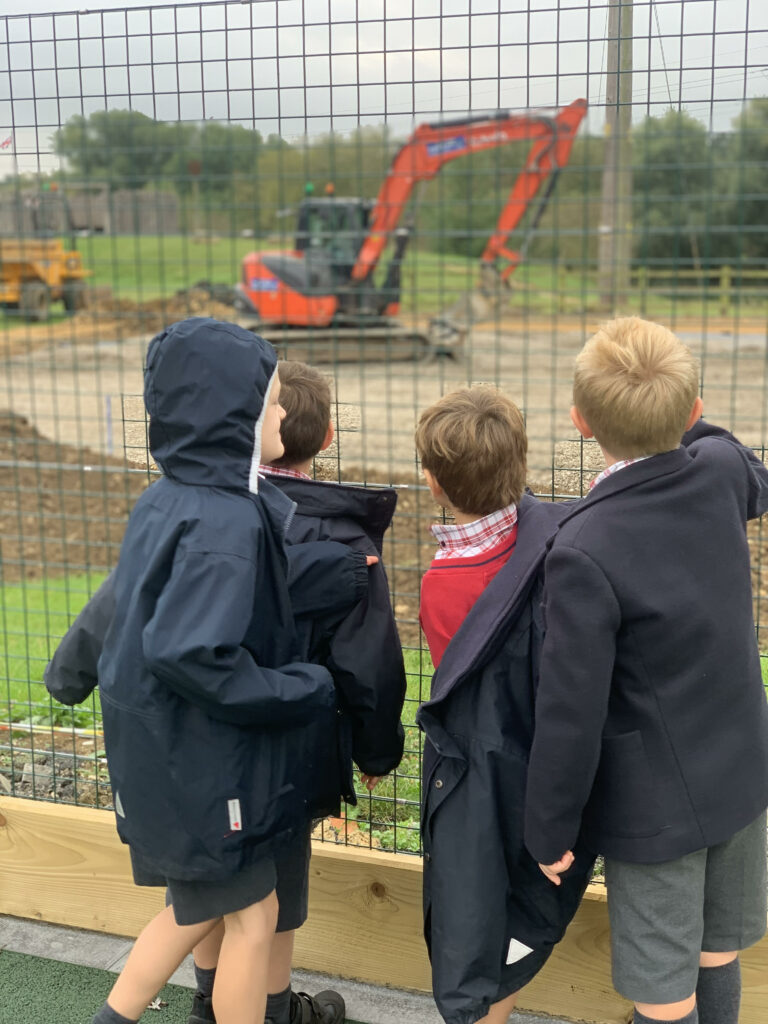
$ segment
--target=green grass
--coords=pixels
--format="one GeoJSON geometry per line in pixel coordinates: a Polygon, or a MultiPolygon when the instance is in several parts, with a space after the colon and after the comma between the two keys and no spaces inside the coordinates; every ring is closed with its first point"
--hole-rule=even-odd
{"type": "Polygon", "coordinates": [[[0,695],[0,719],[15,723],[48,724],[92,728],[98,715],[98,703],[90,700],[76,709],[69,709],[51,700],[42,681],[44,669],[58,642],[89,597],[99,585],[104,576],[95,574],[75,574],[65,577],[29,581],[19,584],[8,584],[0,589],[0,613],[2,617],[2,636],[0,640],[0,663],[6,679],[6,693],[0,695]]]}
{"type": "MultiPolygon", "coordinates": [[[[199,238],[187,235],[93,236],[77,240],[85,267],[91,270],[90,285],[96,288],[110,288],[116,298],[142,302],[170,296],[202,280],[233,285],[240,279],[241,258],[251,250],[292,248],[290,236],[260,240],[226,237],[199,238]]],[[[577,268],[564,268],[553,262],[523,263],[510,279],[514,292],[508,310],[540,315],[579,314],[600,309],[596,275],[577,268]]],[[[402,269],[402,312],[429,316],[452,305],[460,295],[476,286],[480,261],[458,255],[421,251],[412,246],[407,252],[402,269]]],[[[715,288],[704,294],[677,295],[656,291],[633,291],[626,305],[647,316],[717,315],[719,298],[715,288]]],[[[24,327],[18,315],[0,313],[0,328],[24,327]]],[[[50,320],[54,323],[65,318],[58,304],[50,320]]]]}

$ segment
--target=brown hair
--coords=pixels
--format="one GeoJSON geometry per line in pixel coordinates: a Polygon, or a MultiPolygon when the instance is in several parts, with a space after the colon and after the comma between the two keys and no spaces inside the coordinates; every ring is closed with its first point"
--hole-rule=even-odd
{"type": "Polygon", "coordinates": [[[273,464],[279,467],[289,467],[305,462],[313,457],[320,451],[330,423],[331,401],[330,385],[326,377],[317,369],[299,361],[278,361],[278,373],[281,385],[279,402],[287,413],[281,424],[281,437],[285,451],[273,464]]]}
{"type": "Polygon", "coordinates": [[[525,487],[527,439],[523,417],[517,406],[494,386],[479,384],[447,394],[423,412],[419,420],[415,438],[417,451],[423,467],[433,475],[456,509],[467,514],[485,515],[519,501],[525,487]]]}
{"type": "Polygon", "coordinates": [[[674,449],[679,445],[698,393],[699,379],[697,362],[688,348],[667,327],[636,317],[615,319],[601,327],[587,342],[576,360],[572,400],[599,442],[611,455],[626,458],[654,454],[674,449]]]}

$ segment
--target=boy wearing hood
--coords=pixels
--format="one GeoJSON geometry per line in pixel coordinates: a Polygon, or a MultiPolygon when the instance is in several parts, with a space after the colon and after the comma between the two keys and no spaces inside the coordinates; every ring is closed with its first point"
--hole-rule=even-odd
{"type": "MultiPolygon", "coordinates": [[[[329,383],[320,371],[299,361],[281,361],[278,365],[281,404],[286,414],[280,427],[284,453],[260,471],[297,506],[286,536],[291,545],[339,542],[378,560],[369,570],[367,595],[350,609],[327,609],[323,614],[300,618],[297,623],[302,658],[325,665],[333,676],[337,691],[342,776],[337,790],[349,804],[356,804],[352,772],[353,759],[360,769],[363,782],[371,791],[380,778],[396,768],[403,754],[404,734],[400,719],[406,690],[405,669],[385,572],[381,560],[383,537],[395,510],[398,495],[390,488],[369,489],[316,480],[309,475],[315,455],[329,447],[334,437],[329,383]]],[[[310,842],[308,831],[302,844],[297,842],[292,856],[280,862],[280,914],[271,953],[268,983],[267,1022],[276,1024],[344,1024],[344,1001],[338,993],[326,990],[313,997],[291,991],[290,980],[295,931],[306,920],[310,842]]],[[[209,995],[214,978],[222,930],[220,926],[194,951],[199,987],[189,1024],[213,1024],[216,1020],[209,995]]],[[[328,760],[337,761],[332,751],[328,760]]]]}
{"type": "Polygon", "coordinates": [[[131,515],[113,579],[114,607],[98,666],[105,738],[119,835],[129,845],[136,884],[167,884],[173,903],[147,924],[94,1024],[132,1024],[185,957],[224,918],[224,935],[212,1002],[219,1024],[261,1024],[265,1014],[268,967],[278,914],[275,863],[281,849],[301,835],[318,795],[312,789],[325,735],[334,733],[336,713],[335,689],[328,669],[301,658],[288,587],[284,541],[294,504],[258,474],[259,464],[281,456],[279,387],[274,350],[266,342],[236,325],[192,318],[172,326],[154,338],[148,349],[145,388],[151,452],[164,475],[140,497],[131,515]]]}

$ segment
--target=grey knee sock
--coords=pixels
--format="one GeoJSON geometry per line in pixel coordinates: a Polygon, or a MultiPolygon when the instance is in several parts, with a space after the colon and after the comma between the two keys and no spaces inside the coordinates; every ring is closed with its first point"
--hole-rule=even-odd
{"type": "Polygon", "coordinates": [[[741,993],[741,974],[738,958],[727,964],[715,967],[700,967],[696,992],[700,1024],[737,1024],[739,1013],[741,993]]]}
{"type": "Polygon", "coordinates": [[[195,962],[194,970],[197,987],[197,991],[204,997],[209,998],[212,996],[216,972],[216,968],[206,969],[200,968],[195,962]]]}
{"type": "Polygon", "coordinates": [[[662,1022],[653,1018],[649,1018],[635,1008],[634,1013],[634,1024],[699,1024],[699,1018],[697,1008],[695,1005],[694,1009],[687,1015],[674,1021],[666,1021],[662,1022]]]}
{"type": "Polygon", "coordinates": [[[105,1002],[93,1018],[91,1024],[137,1024],[136,1020],[127,1018],[118,1013],[114,1010],[105,1002]]]}
{"type": "Polygon", "coordinates": [[[267,998],[266,1011],[266,1021],[270,1024],[289,1024],[290,1018],[291,987],[289,985],[284,991],[276,994],[269,994],[267,998]]]}

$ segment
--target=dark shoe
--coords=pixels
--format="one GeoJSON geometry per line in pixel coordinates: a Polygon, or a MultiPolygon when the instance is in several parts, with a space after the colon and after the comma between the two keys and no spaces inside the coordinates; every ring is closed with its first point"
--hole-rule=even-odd
{"type": "Polygon", "coordinates": [[[191,1011],[187,1024],[215,1024],[216,1020],[213,1009],[212,998],[203,996],[200,992],[195,994],[191,1011]]]}
{"type": "Polygon", "coordinates": [[[305,993],[291,992],[290,1013],[290,1024],[343,1024],[345,1017],[345,1002],[340,994],[331,990],[325,990],[312,997],[305,993]]]}

